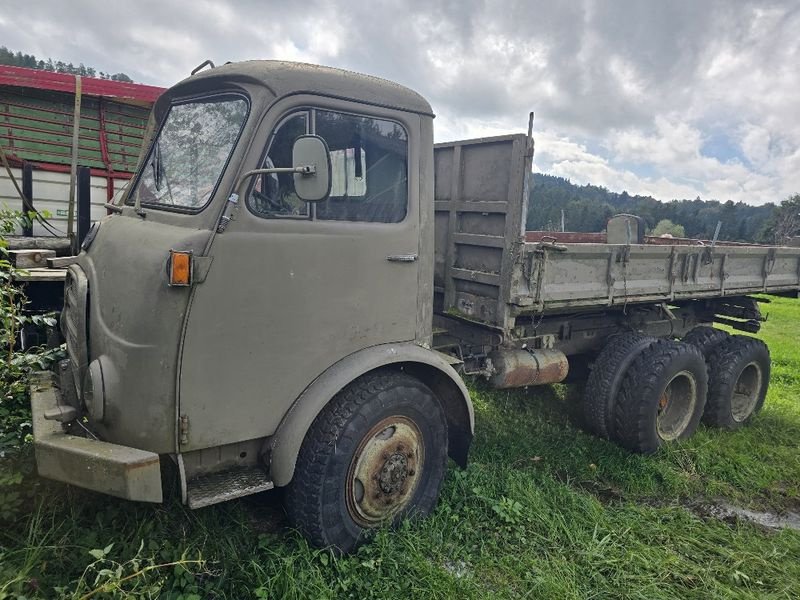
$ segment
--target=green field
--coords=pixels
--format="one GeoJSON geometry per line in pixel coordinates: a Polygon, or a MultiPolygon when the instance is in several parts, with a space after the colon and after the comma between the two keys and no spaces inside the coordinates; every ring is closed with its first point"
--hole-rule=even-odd
{"type": "MultiPolygon", "coordinates": [[[[735,518],[716,518],[712,506],[721,502],[760,511],[800,511],[800,301],[775,299],[761,308],[770,315],[759,335],[769,344],[773,359],[772,384],[765,408],[750,427],[732,434],[702,427],[689,442],[648,457],[630,455],[614,445],[588,436],[570,423],[570,404],[577,391],[562,385],[505,394],[472,385],[476,414],[476,437],[468,470],[450,469],[439,506],[431,518],[380,533],[354,556],[338,558],[328,552],[310,548],[285,522],[276,491],[190,513],[174,499],[162,506],[138,505],[39,480],[28,473],[18,486],[5,465],[6,489],[22,495],[15,502],[0,494],[0,598],[103,597],[218,598],[629,598],[800,597],[800,531],[770,529],[735,518]]],[[[31,461],[23,456],[14,463],[19,471],[30,469],[31,461]]]]}

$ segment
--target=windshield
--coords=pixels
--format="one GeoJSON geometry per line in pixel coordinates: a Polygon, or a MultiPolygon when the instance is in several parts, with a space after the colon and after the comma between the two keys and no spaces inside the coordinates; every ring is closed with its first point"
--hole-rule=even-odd
{"type": "Polygon", "coordinates": [[[199,210],[207,204],[211,197],[238,138],[248,112],[248,102],[242,97],[216,97],[172,106],[133,191],[129,197],[129,203],[134,203],[138,199],[142,205],[161,207],[173,207],[185,210],[199,210]]]}

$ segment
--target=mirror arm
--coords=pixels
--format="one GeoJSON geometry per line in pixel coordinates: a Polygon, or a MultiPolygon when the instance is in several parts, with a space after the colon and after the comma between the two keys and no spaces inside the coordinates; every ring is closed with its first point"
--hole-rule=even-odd
{"type": "Polygon", "coordinates": [[[236,186],[236,192],[231,194],[228,199],[217,227],[217,233],[223,233],[234,216],[234,211],[238,206],[239,199],[246,193],[246,186],[249,179],[255,176],[259,175],[281,173],[291,173],[312,174],[316,173],[316,167],[313,165],[304,165],[295,167],[254,169],[246,172],[240,177],[236,186]]]}
{"type": "Polygon", "coordinates": [[[256,175],[286,173],[291,173],[312,174],[316,173],[316,167],[313,165],[301,165],[303,166],[279,168],[270,168],[256,169],[245,172],[239,179],[236,187],[238,195],[241,196],[245,193],[244,186],[248,179],[256,175]]]}

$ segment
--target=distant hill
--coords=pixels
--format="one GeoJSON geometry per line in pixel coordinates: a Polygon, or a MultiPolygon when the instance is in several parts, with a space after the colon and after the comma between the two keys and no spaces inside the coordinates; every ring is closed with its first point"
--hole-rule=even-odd
{"type": "Polygon", "coordinates": [[[88,67],[81,63],[76,66],[71,63],[65,63],[61,61],[48,58],[46,60],[38,59],[35,55],[25,54],[19,51],[15,52],[4,46],[0,46],[0,64],[20,67],[24,67],[46,71],[92,77],[124,82],[130,82],[134,81],[124,73],[117,73],[113,74],[99,71],[92,67],[88,67]]]}
{"type": "Polygon", "coordinates": [[[626,192],[614,193],[603,187],[592,185],[578,186],[563,178],[534,172],[532,177],[526,227],[530,230],[559,230],[561,226],[561,210],[565,215],[565,227],[566,231],[595,232],[602,231],[609,217],[620,212],[638,215],[646,221],[648,229],[652,229],[660,220],[667,219],[684,227],[687,237],[709,239],[713,236],[717,223],[722,220],[720,239],[734,241],[761,242],[769,241],[773,216],[777,205],[770,203],[760,206],[753,206],[740,202],[693,199],[663,202],[649,196],[631,196],[626,192]]]}

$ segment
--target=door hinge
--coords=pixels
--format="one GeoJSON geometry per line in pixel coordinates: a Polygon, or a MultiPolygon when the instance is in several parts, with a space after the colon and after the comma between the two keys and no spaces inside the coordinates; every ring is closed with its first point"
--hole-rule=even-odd
{"type": "Polygon", "coordinates": [[[189,420],[188,415],[184,414],[180,416],[179,428],[180,434],[180,444],[184,445],[188,443],[189,427],[189,420]]]}

